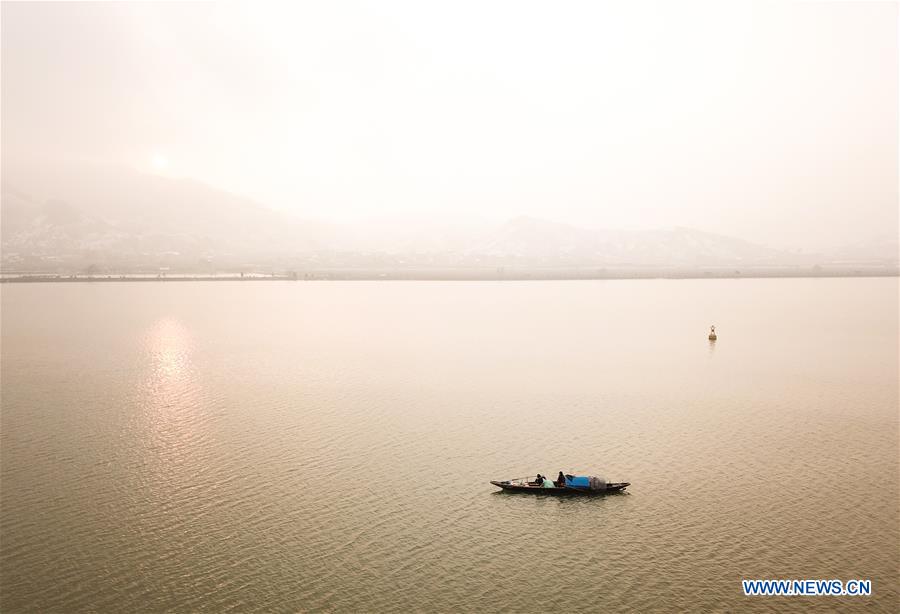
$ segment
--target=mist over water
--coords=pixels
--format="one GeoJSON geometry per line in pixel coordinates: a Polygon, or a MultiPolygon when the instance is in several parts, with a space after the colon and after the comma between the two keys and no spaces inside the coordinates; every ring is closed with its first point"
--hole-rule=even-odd
{"type": "Polygon", "coordinates": [[[570,2],[350,2],[335,3],[165,2],[0,3],[0,151],[0,610],[4,612],[463,612],[900,611],[900,321],[898,2],[570,2]],[[488,482],[562,470],[631,484],[625,493],[588,499],[504,494],[488,482]],[[871,580],[871,597],[748,598],[741,579],[871,580]]]}
{"type": "Polygon", "coordinates": [[[898,279],[664,280],[553,282],[438,282],[11,284],[2,286],[2,348],[0,605],[4,611],[529,611],[840,610],[895,611],[898,600],[898,279]],[[498,493],[487,481],[561,470],[592,473],[633,483],[626,494],[593,499],[539,498],[498,493]],[[744,598],[741,578],[871,578],[871,598],[744,598]],[[720,336],[713,345],[705,338],[712,323],[720,336]]]}

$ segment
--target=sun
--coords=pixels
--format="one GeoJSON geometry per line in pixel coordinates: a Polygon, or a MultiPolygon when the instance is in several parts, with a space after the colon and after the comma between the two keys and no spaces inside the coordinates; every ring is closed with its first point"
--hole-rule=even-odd
{"type": "Polygon", "coordinates": [[[167,169],[169,165],[169,161],[167,157],[161,154],[152,154],[151,163],[154,169],[158,171],[163,171],[167,169]]]}

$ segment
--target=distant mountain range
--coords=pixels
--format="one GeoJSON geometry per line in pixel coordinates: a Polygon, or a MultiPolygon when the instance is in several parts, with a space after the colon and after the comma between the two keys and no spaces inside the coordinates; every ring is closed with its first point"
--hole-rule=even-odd
{"type": "Polygon", "coordinates": [[[81,272],[87,269],[120,272],[168,270],[206,273],[215,271],[330,268],[478,267],[567,268],[590,267],[746,267],[811,265],[838,262],[897,265],[898,247],[895,236],[818,254],[798,254],[755,245],[743,240],[686,228],[645,231],[594,230],[528,217],[519,217],[493,227],[467,228],[394,224],[341,225],[301,220],[194,181],[139,173],[128,169],[88,167],[32,170],[4,165],[0,209],[3,271],[81,272]]]}
{"type": "Polygon", "coordinates": [[[782,252],[759,246],[737,239],[687,228],[666,229],[646,231],[590,230],[528,217],[520,217],[509,221],[475,243],[467,252],[473,255],[545,264],[556,264],[572,266],[582,263],[589,265],[670,266],[769,264],[785,256],[782,252]]]}
{"type": "Polygon", "coordinates": [[[9,171],[4,167],[0,211],[4,264],[8,265],[12,253],[31,262],[38,259],[79,264],[89,261],[107,263],[154,264],[162,257],[178,255],[178,260],[218,257],[238,260],[287,254],[315,248],[308,243],[294,220],[250,201],[193,181],[166,178],[122,169],[92,168],[88,171],[60,169],[38,173],[9,171]]]}

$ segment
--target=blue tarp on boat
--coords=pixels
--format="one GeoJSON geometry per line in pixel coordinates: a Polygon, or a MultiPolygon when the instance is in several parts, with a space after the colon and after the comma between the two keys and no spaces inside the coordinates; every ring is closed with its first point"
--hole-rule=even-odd
{"type": "Polygon", "coordinates": [[[570,487],[579,488],[584,488],[586,489],[590,487],[590,481],[589,477],[585,476],[574,476],[571,478],[566,477],[566,485],[570,487]]]}

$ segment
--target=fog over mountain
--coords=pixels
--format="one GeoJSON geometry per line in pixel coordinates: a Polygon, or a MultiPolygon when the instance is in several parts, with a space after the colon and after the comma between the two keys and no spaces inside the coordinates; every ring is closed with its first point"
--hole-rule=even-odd
{"type": "Polygon", "coordinates": [[[87,270],[121,273],[167,271],[206,273],[243,270],[273,271],[342,268],[383,270],[430,267],[469,269],[492,267],[548,268],[621,267],[736,267],[809,265],[848,262],[896,265],[898,247],[890,237],[818,253],[789,252],[758,245],[739,239],[688,228],[663,228],[656,230],[590,229],[522,215],[499,224],[478,223],[450,224],[389,221],[338,224],[298,218],[195,181],[138,172],[124,167],[76,166],[33,167],[5,165],[2,186],[2,251],[4,272],[80,273],[87,270]]]}
{"type": "Polygon", "coordinates": [[[773,249],[823,253],[851,243],[850,257],[882,252],[868,245],[876,234],[898,235],[898,48],[896,3],[812,2],[573,2],[560,11],[534,1],[430,3],[415,2],[285,3],[209,2],[5,2],[2,6],[2,169],[11,212],[4,245],[36,267],[57,256],[69,264],[156,266],[180,256],[177,266],[269,266],[409,266],[412,253],[421,265],[508,263],[602,265],[609,263],[777,262],[795,257],[725,239],[730,236],[773,249]],[[119,171],[81,173],[67,180],[48,166],[55,161],[116,166],[119,171]],[[14,164],[32,162],[44,176],[23,179],[14,164]],[[676,226],[713,232],[717,237],[671,228],[676,226]]]}
{"type": "Polygon", "coordinates": [[[247,199],[216,190],[193,180],[167,178],[120,168],[78,166],[74,167],[4,168],[2,191],[2,234],[4,262],[8,266],[11,254],[17,254],[27,262],[49,260],[76,266],[88,261],[98,261],[106,264],[149,265],[166,256],[194,260],[211,257],[238,259],[277,256],[311,249],[293,220],[247,199]]]}

